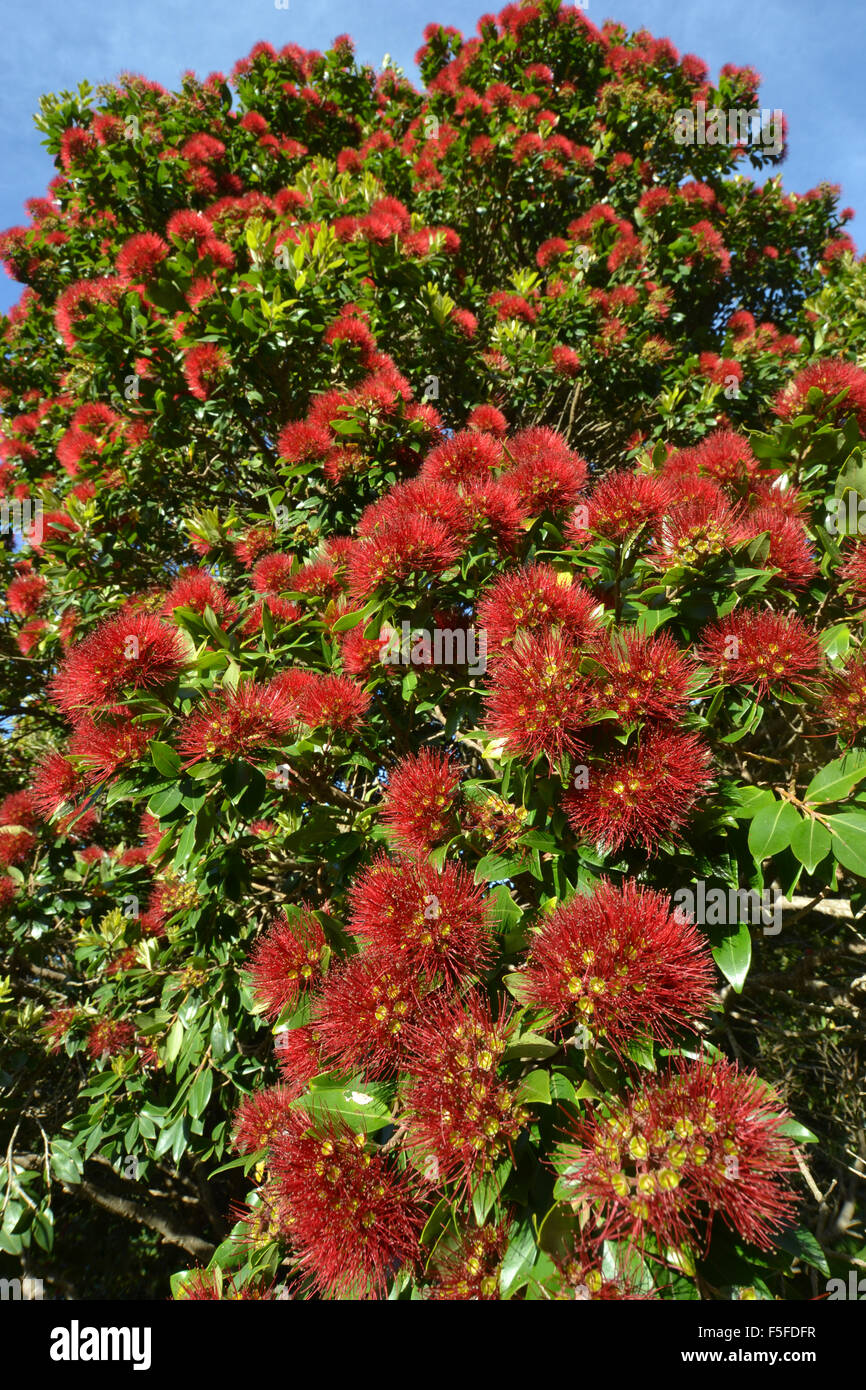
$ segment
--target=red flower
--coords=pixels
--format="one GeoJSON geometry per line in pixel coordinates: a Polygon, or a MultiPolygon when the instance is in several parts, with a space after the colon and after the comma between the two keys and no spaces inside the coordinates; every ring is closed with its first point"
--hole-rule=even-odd
{"type": "Polygon", "coordinates": [[[603,673],[598,680],[597,707],[616,711],[621,723],[644,720],[670,720],[681,714],[688,705],[696,673],[695,663],[681,652],[669,633],[661,632],[648,636],[634,631],[622,630],[607,634],[598,641],[592,653],[603,673]]]}
{"type": "Polygon", "coordinates": [[[539,268],[543,270],[547,268],[551,262],[570,253],[571,245],[569,241],[563,238],[552,238],[543,242],[536,253],[536,262],[539,268]]]}
{"type": "Polygon", "coordinates": [[[213,237],[214,228],[210,220],[201,213],[190,209],[180,209],[170,217],[166,226],[166,235],[171,238],[186,242],[194,241],[198,247],[208,240],[213,237]]]}
{"type": "Polygon", "coordinates": [[[133,1051],[136,1036],[133,1024],[120,1020],[101,1019],[93,1025],[87,1033],[87,1051],[95,1061],[105,1055],[112,1056],[133,1051]]]}
{"type": "Polygon", "coordinates": [[[744,1239],[764,1249],[772,1248],[772,1236],[792,1220],[797,1201],[785,1174],[796,1170],[795,1147],[781,1131],[789,1116],[753,1072],[742,1072],[727,1059],[690,1061],[679,1057],[666,1075],[645,1081],[641,1089],[612,1107],[610,1115],[579,1124],[571,1131],[578,1145],[564,1149],[572,1163],[568,1171],[577,1192],[596,1201],[607,1234],[630,1237],[642,1245],[650,1232],[663,1245],[678,1247],[701,1241],[706,1246],[715,1214],[744,1239]]]}
{"type": "Polygon", "coordinates": [[[579,507],[565,527],[566,537],[579,549],[591,543],[592,532],[610,541],[622,542],[630,535],[634,536],[648,526],[655,526],[671,503],[670,491],[664,480],[648,473],[620,471],[609,474],[597,484],[584,508],[579,507]]]}
{"type": "Polygon", "coordinates": [[[800,519],[786,514],[778,508],[767,508],[761,507],[750,513],[744,524],[744,531],[747,536],[758,536],[765,532],[769,534],[769,552],[765,564],[779,570],[785,583],[794,588],[804,588],[818,574],[819,568],[814,556],[805,527],[800,519]]]}
{"type": "Polygon", "coordinates": [[[240,1153],[250,1154],[268,1146],[277,1139],[291,1118],[290,1104],[294,1097],[289,1087],[278,1085],[245,1095],[234,1116],[233,1129],[234,1146],[240,1153]]]}
{"type": "Polygon", "coordinates": [[[728,327],[735,338],[750,337],[756,330],[756,321],[752,314],[744,310],[738,310],[731,315],[728,320],[728,327]]]}
{"type": "Polygon", "coordinates": [[[459,1180],[474,1187],[508,1151],[530,1118],[509,1084],[497,1075],[509,1038],[509,1019],[505,1013],[494,1019],[487,1000],[473,992],[461,998],[439,996],[425,1003],[422,1017],[408,1029],[403,1069],[410,1079],[403,1098],[408,1126],[407,1141],[422,1172],[435,1184],[459,1180]]]}
{"type": "Polygon", "coordinates": [[[766,611],[738,610],[704,629],[697,653],[700,659],[708,664],[725,684],[753,685],[760,694],[765,695],[772,689],[777,692],[792,690],[799,684],[812,682],[823,665],[822,649],[817,639],[796,615],[766,611]]]}
{"type": "Polygon", "coordinates": [[[829,677],[823,697],[823,716],[851,744],[866,725],[866,655],[860,654],[842,671],[836,671],[829,677]]]}
{"type": "Polygon", "coordinates": [[[689,227],[697,245],[693,256],[686,256],[687,263],[693,263],[694,259],[714,263],[716,276],[726,276],[730,270],[730,254],[725,247],[721,233],[708,220],[704,219],[689,227]]]}
{"type": "Polygon", "coordinates": [[[204,569],[188,568],[181,571],[167,592],[160,612],[162,616],[171,617],[176,607],[186,607],[202,615],[206,607],[210,608],[217,618],[230,622],[237,616],[235,607],[222,586],[204,569]]]}
{"type": "Polygon", "coordinates": [[[450,982],[478,975],[488,962],[490,951],[490,919],[482,888],[474,884],[471,875],[460,865],[445,863],[439,872],[428,861],[391,861],[381,855],[352,885],[349,896],[351,906],[350,921],[353,931],[370,942],[373,952],[381,959],[399,963],[412,977],[432,981],[440,975],[450,982]]]}
{"type": "Polygon", "coordinates": [[[797,375],[777,396],[773,407],[775,414],[784,420],[790,420],[802,414],[814,414],[820,419],[829,419],[839,424],[852,414],[856,417],[861,433],[866,436],[866,372],[846,360],[833,358],[813,363],[797,375]],[[824,395],[816,405],[809,405],[807,395],[813,388],[824,395]],[[833,401],[843,390],[846,394],[833,406],[833,401]]]}
{"type": "Polygon", "coordinates": [[[495,406],[488,404],[483,404],[473,408],[467,419],[467,427],[485,433],[501,438],[507,433],[508,425],[506,418],[495,406]]]}
{"type": "Polygon", "coordinates": [[[94,135],[88,130],[78,127],[70,127],[64,130],[61,140],[60,153],[61,164],[65,170],[69,170],[72,165],[82,162],[82,156],[97,148],[97,141],[94,135]]]}
{"type": "Polygon", "coordinates": [[[578,645],[585,643],[598,632],[598,624],[592,615],[597,603],[589,592],[577,584],[570,583],[570,575],[561,574],[548,565],[536,564],[507,574],[496,580],[483,596],[478,607],[478,624],[487,634],[488,650],[491,654],[505,649],[513,644],[518,633],[533,633],[539,635],[557,626],[578,645]]]}
{"type": "Polygon", "coordinates": [[[21,790],[6,796],[0,804],[0,826],[14,826],[32,829],[38,825],[40,818],[31,793],[27,790],[21,790]]]}
{"type": "Polygon", "coordinates": [[[558,345],[553,348],[551,356],[554,369],[558,375],[573,379],[579,372],[582,363],[576,352],[571,348],[565,345],[558,345]]]}
{"type": "Polygon", "coordinates": [[[503,1258],[509,1242],[510,1230],[508,1223],[503,1222],[496,1225],[485,1225],[477,1229],[469,1228],[462,1233],[456,1248],[447,1249],[443,1257],[441,1245],[437,1246],[437,1257],[434,1282],[430,1286],[429,1298],[433,1301],[500,1301],[500,1273],[503,1258]]]}
{"type": "Polygon", "coordinates": [[[327,1069],[327,1062],[321,1057],[321,1038],[319,1030],[307,1024],[280,1031],[276,1036],[274,1043],[280,1074],[294,1096],[300,1096],[311,1080],[327,1069]]]}
{"type": "Polygon", "coordinates": [[[26,859],[37,844],[37,837],[28,829],[16,825],[0,824],[0,866],[16,865],[26,859]]]}
{"type": "Polygon", "coordinates": [[[66,347],[70,350],[75,348],[80,328],[80,321],[88,317],[98,305],[116,303],[125,288],[121,281],[115,278],[104,278],[97,280],[76,282],[66,287],[57,298],[55,305],[55,323],[66,347]]]}
{"type": "Polygon", "coordinates": [[[226,351],[212,342],[198,343],[186,352],[183,368],[183,373],[190,391],[199,400],[206,401],[219,386],[230,365],[230,361],[226,351]]]}
{"type": "Polygon", "coordinates": [[[48,588],[47,581],[40,575],[33,572],[17,575],[11,582],[6,593],[6,602],[10,612],[19,617],[24,617],[33,614],[39,606],[48,588]]]}
{"type": "Polygon", "coordinates": [[[155,726],[145,727],[127,721],[99,723],[86,719],[79,723],[69,745],[70,754],[81,757],[85,764],[87,781],[95,782],[114,777],[119,769],[141,759],[156,731],[155,726]]]}
{"type": "Polygon", "coordinates": [[[248,756],[255,751],[279,745],[284,735],[298,719],[294,705],[276,681],[265,684],[249,681],[238,685],[235,690],[224,688],[208,692],[199,709],[183,722],[177,738],[178,749],[189,765],[203,758],[248,756]]]}
{"type": "Polygon", "coordinates": [[[564,754],[576,755],[586,749],[586,741],[582,736],[594,707],[592,693],[587,681],[579,672],[580,654],[569,635],[561,631],[550,631],[545,633],[521,635],[508,652],[496,658],[491,670],[491,686],[485,694],[486,712],[484,724],[497,738],[505,739],[510,752],[532,759],[543,753],[552,766],[559,763],[564,754]]]}
{"type": "MultiPolygon", "coordinates": [[[[719,555],[733,547],[742,536],[738,515],[725,499],[718,488],[712,488],[714,496],[705,498],[701,496],[683,500],[672,500],[669,512],[656,524],[656,564],[665,569],[680,566],[698,567],[711,557],[719,555]]],[[[709,480],[696,479],[696,484],[705,481],[709,484],[709,480]]]]}
{"type": "Polygon", "coordinates": [[[248,964],[255,994],[265,1006],[265,1017],[277,1018],[286,1007],[295,1003],[301,991],[315,987],[322,978],[321,959],[325,938],[321,925],[309,907],[303,906],[290,918],[282,912],[257,942],[248,964]]]}
{"type": "Polygon", "coordinates": [[[420,753],[403,758],[389,774],[387,789],[382,801],[381,818],[399,848],[423,854],[453,833],[454,825],[453,809],[460,782],[459,768],[447,754],[424,748],[420,753]]]}
{"type": "Polygon", "coordinates": [[[713,992],[714,968],[708,946],[695,927],[670,910],[668,897],[627,879],[619,889],[603,879],[590,895],[576,896],[543,918],[522,973],[522,998],[552,1013],[557,1026],[580,1022],[597,1038],[607,1040],[617,1052],[634,1037],[650,1035],[659,1042],[669,1042],[672,1031],[683,1026],[693,1031],[693,1020],[706,1012],[713,992]]]}
{"type": "Polygon", "coordinates": [[[514,488],[524,508],[534,516],[545,510],[557,510],[573,503],[587,480],[587,466],[584,460],[567,446],[564,440],[553,431],[541,427],[524,430],[510,441],[509,450],[515,464],[507,473],[504,480],[514,488]]]}
{"type": "Polygon", "coordinates": [[[143,232],[132,236],[123,245],[117,254],[116,266],[119,277],[128,285],[141,281],[145,282],[153,276],[161,261],[169,254],[169,248],[164,239],[152,232],[143,232]]]}
{"type": "Polygon", "coordinates": [[[735,485],[750,481],[758,471],[758,465],[747,440],[731,430],[717,430],[707,436],[690,452],[699,471],[712,477],[718,482],[725,485],[735,485]]]}
{"type": "Polygon", "coordinates": [[[265,552],[272,549],[277,541],[277,533],[273,526],[267,525],[250,529],[232,542],[233,553],[238,561],[247,567],[253,565],[257,558],[265,552]]]}
{"type": "Polygon", "coordinates": [[[39,618],[30,618],[19,630],[15,638],[19,651],[26,656],[48,629],[47,623],[39,618]]]}
{"type": "Polygon", "coordinates": [[[442,573],[455,563],[460,553],[457,542],[446,526],[419,513],[411,512],[394,519],[388,526],[383,528],[372,538],[358,541],[348,557],[349,590],[352,596],[365,601],[375,590],[391,585],[404,583],[423,571],[433,575],[442,573]]]}
{"type": "Polygon", "coordinates": [[[321,425],[299,420],[285,425],[278,437],[278,455],[292,464],[322,459],[333,446],[333,440],[328,429],[321,425]]]}
{"type": "Polygon", "coordinates": [[[450,312],[450,319],[455,325],[463,336],[471,340],[477,330],[477,318],[469,311],[464,309],[456,308],[450,312]]]}
{"type": "Polygon", "coordinates": [[[62,805],[72,802],[86,788],[76,766],[58,752],[51,752],[38,764],[30,791],[32,802],[38,813],[45,820],[49,820],[62,805]]]}
{"type": "Polygon", "coordinates": [[[383,1294],[401,1265],[414,1261],[420,1253],[418,1239],[424,1219],[409,1193],[407,1178],[381,1153],[369,1150],[364,1134],[356,1134],[339,1121],[326,1127],[300,1109],[288,1112],[283,1131],[272,1143],[270,1168],[287,1209],[286,1231],[301,1269],[311,1277],[314,1291],[337,1298],[375,1298],[383,1294]]]}
{"type": "Polygon", "coordinates": [[[456,432],[451,438],[437,445],[427,456],[423,466],[422,476],[437,479],[464,481],[489,477],[492,470],[502,466],[502,443],[494,435],[485,433],[476,428],[456,432]]]}
{"type": "Polygon", "coordinates": [[[322,1053],[344,1072],[362,1068],[377,1076],[393,1071],[401,1060],[404,1048],[403,1037],[407,1025],[418,1006],[417,978],[408,972],[405,959],[387,960],[375,954],[366,953],[352,958],[345,964],[330,971],[313,1009],[313,1023],[320,1035],[322,1053]]]}
{"type": "Polygon", "coordinates": [[[639,746],[616,755],[605,762],[595,762],[589,766],[587,786],[566,796],[563,805],[575,833],[586,842],[618,851],[625,843],[640,840],[649,853],[662,838],[674,837],[688,819],[698,798],[711,782],[710,753],[695,735],[663,732],[652,730],[644,735],[639,746]]]}
{"type": "MultiPolygon", "coordinates": [[[[332,673],[323,675],[315,672],[290,672],[294,687],[295,708],[301,721],[312,729],[322,727],[334,730],[351,730],[360,726],[370,705],[371,695],[352,679],[332,673]]],[[[282,677],[278,676],[273,683],[279,688],[282,677]]]]}
{"type": "Polygon", "coordinates": [[[489,531],[500,550],[508,554],[513,553],[522,534],[524,513],[516,493],[505,481],[486,480],[460,484],[460,496],[463,525],[468,526],[471,535],[489,531]]]}
{"type": "Polygon", "coordinates": [[[47,1016],[41,1026],[41,1030],[45,1034],[50,1052],[55,1053],[59,1051],[63,1040],[68,1033],[78,1017],[78,1010],[72,1006],[65,1008],[58,1008],[47,1016]]]}
{"type": "Polygon", "coordinates": [[[253,635],[263,630],[263,612],[265,601],[272,617],[279,624],[287,625],[296,622],[302,615],[301,609],[295,604],[269,593],[266,599],[254,605],[246,614],[242,629],[244,636],[253,635]]]}
{"type": "Polygon", "coordinates": [[[498,291],[489,296],[488,303],[496,310],[498,320],[519,319],[531,325],[536,322],[538,315],[538,310],[534,307],[520,294],[498,291]]]}
{"type": "Polygon", "coordinates": [[[142,611],[125,611],[102,623],[81,642],[72,648],[49,687],[56,702],[67,714],[76,715],[113,701],[127,689],[158,690],[177,677],[185,666],[185,646],[176,629],[167,626],[154,616],[142,611]]]}

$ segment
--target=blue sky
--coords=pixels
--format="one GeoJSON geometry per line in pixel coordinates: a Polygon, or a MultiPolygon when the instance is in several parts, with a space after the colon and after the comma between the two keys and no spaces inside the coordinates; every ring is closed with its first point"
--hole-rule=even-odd
{"type": "MultiPolygon", "coordinates": [[[[173,88],[184,70],[225,72],[260,39],[323,49],[340,32],[352,35],[360,59],[379,66],[386,51],[416,80],[413,58],[425,24],[434,19],[473,34],[479,14],[501,8],[494,0],[291,0],[287,9],[277,9],[275,0],[80,0],[22,0],[6,7],[0,75],[0,228],[25,222],[24,199],[42,194],[54,171],[31,119],[42,92],[74,89],[83,77],[93,84],[114,79],[121,70],[133,70],[173,88]]],[[[587,15],[599,26],[608,17],[671,39],[681,52],[697,53],[709,64],[713,77],[724,62],[752,65],[762,73],[761,105],[784,110],[789,123],[790,153],[784,167],[785,186],[802,192],[822,179],[842,184],[843,204],[864,210],[849,229],[862,251],[866,242],[866,144],[861,127],[865,111],[862,68],[866,51],[866,6],[859,0],[765,0],[760,7],[750,0],[588,0],[587,15]]],[[[18,299],[21,287],[0,272],[0,310],[18,299]]]]}

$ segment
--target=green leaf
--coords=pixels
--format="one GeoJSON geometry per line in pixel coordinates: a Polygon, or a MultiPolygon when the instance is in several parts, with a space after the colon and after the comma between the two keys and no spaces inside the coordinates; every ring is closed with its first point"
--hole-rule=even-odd
{"type": "Polygon", "coordinates": [[[522,1102],[530,1104],[551,1104],[551,1094],[550,1081],[546,1071],[535,1069],[521,1079],[517,1089],[517,1098],[522,1102]]]}
{"type": "Polygon", "coordinates": [[[768,790],[745,784],[731,786],[726,790],[736,803],[732,813],[737,819],[753,819],[758,811],[774,803],[775,799],[773,793],[768,790]]]}
{"type": "Polygon", "coordinates": [[[626,1046],[626,1051],[628,1056],[641,1067],[650,1071],[656,1071],[653,1043],[651,1039],[634,1037],[626,1046]]]}
{"type": "Polygon", "coordinates": [[[818,864],[826,857],[830,850],[831,844],[830,834],[820,822],[810,817],[802,820],[792,835],[790,845],[791,850],[800,863],[805,867],[808,873],[813,873],[818,864]]]}
{"type": "Polygon", "coordinates": [[[773,803],[759,810],[754,818],[750,827],[748,841],[749,849],[757,863],[788,847],[794,832],[801,822],[801,818],[794,806],[787,802],[774,799],[773,803]]]}
{"type": "Polygon", "coordinates": [[[218,1061],[227,1054],[234,1041],[234,1034],[222,1016],[218,1013],[210,1033],[210,1043],[214,1060],[218,1061]]]}
{"type": "Polygon", "coordinates": [[[866,878],[866,815],[862,812],[849,812],[827,816],[827,823],[831,833],[833,853],[840,864],[859,876],[866,878]]]}
{"type": "Polygon", "coordinates": [[[59,1180],[69,1185],[74,1185],[80,1182],[84,1166],[79,1152],[70,1141],[61,1139],[52,1139],[50,1149],[51,1169],[59,1180]]]}
{"type": "Polygon", "coordinates": [[[188,862],[193,851],[196,836],[197,816],[188,821],[181,835],[174,857],[174,864],[181,867],[188,862]]]}
{"type": "Polygon", "coordinates": [[[801,1143],[815,1143],[819,1142],[819,1137],[797,1121],[793,1119],[789,1119],[780,1126],[778,1132],[801,1143]]]}
{"type": "Polygon", "coordinates": [[[147,808],[151,815],[159,819],[166,817],[181,803],[183,796],[180,786],[176,785],[157,790],[148,801],[147,808]]]}
{"type": "Polygon", "coordinates": [[[712,940],[717,933],[711,931],[712,953],[717,965],[737,993],[742,991],[750,967],[752,951],[751,937],[748,925],[742,923],[733,928],[716,943],[712,940]]]}
{"type": "Polygon", "coordinates": [[[783,1232],[775,1238],[776,1245],[791,1256],[796,1256],[803,1262],[816,1268],[828,1278],[830,1274],[830,1269],[822,1249],[814,1235],[803,1227],[783,1232]]]}
{"type": "Polygon", "coordinates": [[[822,769],[812,778],[803,796],[804,801],[815,805],[844,799],[856,784],[866,777],[866,751],[859,749],[852,749],[840,758],[832,762],[822,769]]]}
{"type": "Polygon", "coordinates": [[[554,1071],[549,1078],[550,1095],[553,1100],[564,1100],[576,1104],[577,1097],[574,1085],[571,1079],[561,1071],[554,1071]]]}
{"type": "Polygon", "coordinates": [[[303,1108],[315,1117],[326,1119],[332,1117],[341,1119],[357,1132],[375,1132],[382,1129],[392,1121],[389,1107],[364,1082],[359,1082],[356,1090],[351,1084],[347,1087],[328,1087],[312,1090],[302,1098],[303,1108]]]}
{"type": "Polygon", "coordinates": [[[206,1108],[212,1091],[213,1083],[213,1072],[207,1067],[198,1076],[192,1086],[189,1099],[190,1109],[193,1118],[199,1118],[206,1108]]]}
{"type": "Polygon", "coordinates": [[[179,778],[181,768],[180,757],[168,744],[154,740],[149,743],[150,756],[154,766],[161,775],[169,779],[179,778]]]}
{"type": "Polygon", "coordinates": [[[330,629],[331,633],[336,634],[353,629],[365,620],[366,610],[363,609],[358,611],[344,614],[334,622],[330,629]]]}
{"type": "Polygon", "coordinates": [[[516,874],[526,872],[526,866],[522,859],[506,858],[497,854],[490,854],[481,859],[476,868],[475,875],[475,884],[485,880],[505,880],[516,874]]]}
{"type": "Polygon", "coordinates": [[[503,1055],[505,1060],[512,1060],[516,1058],[526,1058],[536,1060],[543,1060],[559,1051],[559,1045],[551,1041],[540,1034],[528,1030],[520,1033],[510,1041],[503,1055]]]}
{"type": "Polygon", "coordinates": [[[498,1199],[512,1168],[511,1159],[502,1161],[492,1173],[488,1173],[483,1175],[473,1190],[472,1197],[473,1212],[478,1226],[483,1225],[491,1209],[498,1199]]]}
{"type": "Polygon", "coordinates": [[[538,1253],[535,1237],[531,1224],[527,1222],[519,1227],[511,1238],[500,1267],[500,1295],[502,1299],[507,1299],[527,1283],[538,1253]]]}
{"type": "Polygon", "coordinates": [[[513,898],[506,884],[499,884],[492,889],[489,895],[488,900],[499,928],[506,932],[514,928],[515,924],[522,919],[522,911],[513,898]]]}
{"type": "Polygon", "coordinates": [[[182,1043],[184,1034],[184,1026],[180,1018],[176,1018],[170,1029],[163,1047],[163,1054],[166,1064],[170,1066],[176,1059],[182,1043]]]}

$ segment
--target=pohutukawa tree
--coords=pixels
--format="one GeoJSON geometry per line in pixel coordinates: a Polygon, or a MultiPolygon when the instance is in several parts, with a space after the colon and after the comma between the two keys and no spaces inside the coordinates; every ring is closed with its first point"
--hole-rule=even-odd
{"type": "MultiPolygon", "coordinates": [[[[700,102],[728,113],[760,105],[755,71],[726,65],[718,76],[671,44],[542,0],[483,17],[473,38],[432,24],[419,54],[421,91],[395,68],[358,67],[345,35],[323,53],[258,44],[227,78],[187,76],[175,94],[138,75],[45,99],[38,122],[58,173],[1,249],[24,293],[1,327],[5,748],[0,829],[5,1077],[3,1251],[63,1286],[75,1264],[70,1235],[91,1202],[173,1243],[176,1297],[484,1299],[813,1297],[856,1251],[858,1014],[864,947],[854,928],[866,885],[866,659],[860,650],[866,567],[859,526],[866,410],[864,279],[833,187],[785,193],[768,144],[681,144],[675,114],[700,102]],[[55,1208],[67,1234],[52,1247],[55,1208]]],[[[153,1248],[141,1285],[164,1294],[153,1248]]]]}

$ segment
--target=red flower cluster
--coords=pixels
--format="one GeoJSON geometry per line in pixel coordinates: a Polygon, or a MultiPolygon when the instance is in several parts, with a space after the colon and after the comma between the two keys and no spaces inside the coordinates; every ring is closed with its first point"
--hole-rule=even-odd
{"type": "Polygon", "coordinates": [[[277,746],[297,721],[296,703],[285,693],[277,681],[264,684],[249,681],[238,685],[234,690],[226,688],[209,692],[198,710],[186,718],[180,729],[177,741],[179,750],[189,765],[204,758],[230,758],[249,755],[263,748],[277,746]]]}
{"type": "Polygon", "coordinates": [[[451,982],[462,982],[481,973],[490,955],[490,921],[482,887],[473,883],[472,875],[461,866],[446,862],[439,872],[427,861],[390,861],[382,855],[353,884],[350,890],[350,922],[354,931],[369,942],[375,954],[405,968],[413,978],[432,982],[441,976],[451,982]]]}
{"type": "Polygon", "coordinates": [[[460,779],[458,767],[448,755],[431,749],[423,749],[418,755],[409,755],[398,763],[389,776],[387,789],[382,802],[381,819],[388,828],[397,846],[410,852],[425,853],[446,838],[454,828],[453,810],[460,779]]]}
{"type": "Polygon", "coordinates": [[[587,749],[586,728],[595,707],[591,687],[579,670],[580,654],[570,638],[557,629],[540,635],[522,634],[509,651],[496,657],[491,668],[491,687],[485,694],[485,727],[497,737],[505,740],[510,751],[530,760],[544,753],[552,766],[560,762],[564,754],[575,755],[587,749]]]}
{"type": "Polygon", "coordinates": [[[383,1155],[371,1150],[363,1134],[355,1134],[343,1124],[320,1125],[301,1109],[286,1114],[282,1130],[271,1147],[270,1169],[285,1206],[285,1229],[301,1269],[310,1276],[313,1291],[338,1298],[374,1298],[381,1295],[398,1268],[416,1259],[422,1220],[418,1207],[410,1197],[407,1181],[383,1155]]]}
{"type": "Polygon", "coordinates": [[[286,913],[280,914],[258,941],[248,963],[254,991],[259,1001],[265,1005],[264,1012],[267,1017],[276,1018],[290,1005],[294,1004],[302,991],[314,989],[322,977],[322,955],[326,940],[321,925],[310,908],[303,906],[289,918],[286,913]]]}
{"type": "Polygon", "coordinates": [[[562,803],[574,831],[583,841],[617,851],[626,843],[641,841],[648,852],[653,850],[663,838],[677,837],[702,793],[707,790],[712,780],[709,751],[696,735],[650,730],[644,734],[639,745],[605,760],[589,764],[586,786],[567,794],[562,803]]]}
{"type": "Polygon", "coordinates": [[[662,632],[649,636],[626,630],[614,631],[597,640],[592,653],[600,669],[596,699],[599,708],[613,710],[622,723],[645,720],[673,720],[687,708],[695,684],[696,664],[680,651],[670,634],[662,632]]]}
{"type": "Polygon", "coordinates": [[[813,682],[823,666],[823,654],[818,640],[795,614],[782,614],[769,611],[738,610],[703,630],[698,654],[725,684],[740,684],[752,686],[761,694],[789,691],[798,685],[813,682]]]}
{"type": "Polygon", "coordinates": [[[796,1202],[785,1175],[796,1168],[793,1146],[781,1131],[787,1116],[753,1073],[744,1073],[727,1060],[689,1062],[678,1058],[668,1074],[646,1081],[639,1092],[613,1107],[608,1118],[599,1117],[575,1127],[576,1147],[564,1150],[573,1163],[567,1172],[577,1191],[596,1200],[607,1236],[627,1236],[642,1245],[650,1234],[664,1246],[679,1248],[694,1241],[707,1243],[715,1214],[744,1239],[768,1250],[772,1236],[791,1220],[796,1202]]]}
{"type": "Polygon", "coordinates": [[[147,612],[127,611],[105,621],[80,643],[74,646],[49,686],[54,698],[61,709],[73,716],[110,703],[128,689],[157,691],[177,677],[185,665],[185,646],[178,632],[147,612]]]}
{"type": "Polygon", "coordinates": [[[522,973],[522,998],[553,1013],[553,1020],[560,1028],[577,1021],[619,1051],[635,1037],[648,1036],[667,1043],[674,1028],[693,1028],[693,1020],[706,1012],[712,994],[714,967],[707,945],[694,926],[670,911],[668,897],[627,879],[619,889],[604,879],[590,895],[576,896],[542,920],[522,973]]]}
{"type": "Polygon", "coordinates": [[[513,1089],[496,1075],[510,1036],[507,1017],[494,1018],[486,1000],[474,992],[461,999],[442,997],[426,1003],[422,1019],[408,1030],[403,1068],[410,1078],[404,1096],[408,1128],[408,1143],[415,1153],[416,1162],[430,1182],[437,1184],[458,1179],[473,1187],[510,1148],[529,1118],[513,1089]]]}

